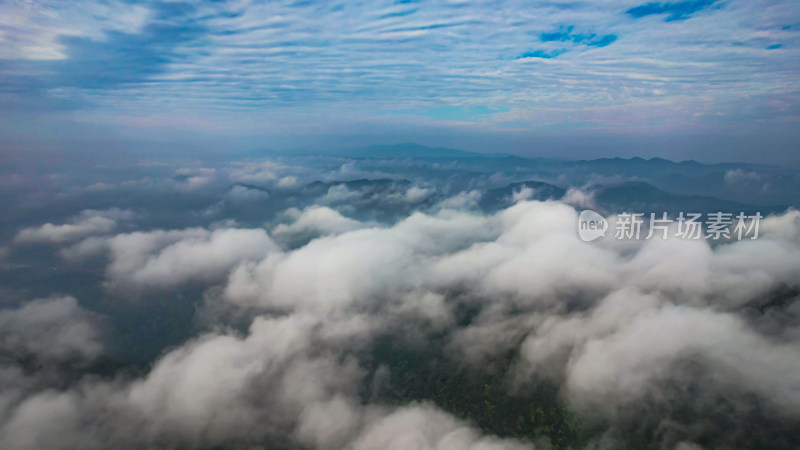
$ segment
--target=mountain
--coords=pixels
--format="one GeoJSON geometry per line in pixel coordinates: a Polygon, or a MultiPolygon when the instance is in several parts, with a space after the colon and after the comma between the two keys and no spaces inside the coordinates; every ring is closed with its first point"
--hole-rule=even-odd
{"type": "Polygon", "coordinates": [[[756,212],[766,214],[785,210],[786,206],[761,206],[722,199],[710,196],[677,194],[664,191],[644,182],[628,182],[612,185],[596,186],[590,189],[594,194],[594,201],[602,209],[609,213],[617,213],[622,212],[647,214],[652,212],[658,214],[664,212],[674,215],[680,212],[691,213],[728,212],[735,214],[741,212],[752,214],[756,212]]]}
{"type": "Polygon", "coordinates": [[[508,154],[490,154],[471,152],[443,147],[431,147],[414,143],[399,143],[401,144],[373,145],[364,147],[346,148],[331,150],[311,150],[303,149],[281,150],[272,150],[266,149],[250,151],[245,156],[253,157],[266,156],[317,156],[363,158],[463,158],[495,158],[508,157],[508,154]]]}
{"type": "Polygon", "coordinates": [[[430,147],[414,143],[402,143],[391,145],[373,145],[359,148],[339,150],[334,152],[342,156],[346,156],[364,158],[476,158],[491,157],[495,155],[481,154],[443,147],[430,147]]]}
{"type": "Polygon", "coordinates": [[[404,192],[411,186],[412,182],[402,179],[398,180],[390,179],[358,179],[347,181],[335,181],[331,182],[315,181],[301,188],[301,192],[306,195],[320,196],[326,194],[330,188],[340,186],[345,188],[350,191],[359,192],[364,194],[377,195],[404,192]]]}
{"type": "MultiPolygon", "coordinates": [[[[713,196],[678,194],[664,191],[644,182],[623,182],[623,183],[595,185],[585,189],[593,194],[594,203],[599,211],[606,214],[626,212],[630,213],[659,214],[665,212],[674,217],[680,212],[689,213],[703,213],[720,212],[753,214],[759,212],[765,215],[786,210],[786,205],[758,205],[721,199],[713,196]]],[[[514,204],[514,197],[527,188],[532,191],[526,199],[543,201],[561,199],[565,193],[564,189],[545,182],[535,181],[523,181],[487,191],[480,201],[481,208],[486,211],[495,211],[514,204]]]]}

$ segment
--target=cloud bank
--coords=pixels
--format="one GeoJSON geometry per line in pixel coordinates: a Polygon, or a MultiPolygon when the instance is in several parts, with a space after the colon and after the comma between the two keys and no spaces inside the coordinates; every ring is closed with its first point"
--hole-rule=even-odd
{"type": "MultiPolygon", "coordinates": [[[[393,225],[362,224],[321,206],[287,214],[291,221],[271,230],[238,228],[159,230],[88,239],[79,245],[101,240],[107,260],[107,288],[162,289],[192,282],[206,287],[205,303],[212,326],[179,346],[168,350],[143,373],[109,378],[77,375],[70,366],[52,369],[69,382],[54,384],[50,374],[21,372],[16,364],[6,365],[1,437],[16,448],[55,448],[68,444],[92,449],[112,445],[143,448],[275,445],[289,448],[352,449],[435,448],[513,449],[548,448],[560,440],[543,430],[534,437],[494,436],[490,422],[461,417],[449,404],[422,400],[398,402],[386,393],[410,381],[400,365],[378,351],[387,338],[422,355],[420,373],[444,366],[471,376],[496,372],[498,361],[507,361],[499,373],[501,396],[511,402],[542,386],[553,386],[559,402],[584,424],[582,446],[599,449],[633,445],[691,448],[779,445],[792,441],[800,415],[800,313],[796,288],[800,279],[800,213],[792,210],[763,220],[761,238],[712,246],[706,241],[658,240],[581,242],[575,234],[576,210],[562,202],[523,200],[491,216],[445,208],[427,214],[414,213],[393,225]],[[313,235],[298,245],[287,245],[288,237],[311,230],[313,235]],[[244,329],[228,319],[246,317],[244,329]]],[[[14,345],[45,359],[70,353],[90,363],[102,353],[89,320],[72,298],[41,300],[2,314],[0,321],[13,332],[14,345]],[[47,338],[26,332],[35,324],[52,324],[47,338]]],[[[533,412],[517,420],[535,425],[537,404],[527,404],[533,412]]]]}

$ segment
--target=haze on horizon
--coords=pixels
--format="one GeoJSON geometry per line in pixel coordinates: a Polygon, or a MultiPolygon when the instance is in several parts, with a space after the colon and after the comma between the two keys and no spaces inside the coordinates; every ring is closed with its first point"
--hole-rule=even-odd
{"type": "Polygon", "coordinates": [[[661,2],[605,0],[601,1],[481,2],[254,2],[7,1],[0,4],[0,145],[3,153],[81,149],[104,152],[153,148],[220,152],[258,148],[336,148],[408,141],[481,152],[569,158],[658,157],[676,160],[767,162],[800,165],[799,50],[800,8],[797,2],[724,0],[661,2]]]}

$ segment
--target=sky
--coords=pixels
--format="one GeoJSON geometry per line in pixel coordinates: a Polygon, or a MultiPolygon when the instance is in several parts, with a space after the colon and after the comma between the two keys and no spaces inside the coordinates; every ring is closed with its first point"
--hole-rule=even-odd
{"type": "Polygon", "coordinates": [[[218,151],[263,148],[335,148],[410,141],[476,151],[552,157],[658,156],[676,160],[772,162],[800,166],[800,1],[689,0],[665,2],[615,0],[519,2],[503,1],[296,1],[292,2],[210,1],[86,1],[78,2],[5,0],[0,2],[0,143],[5,151],[89,149],[110,152],[150,147],[218,151]]]}

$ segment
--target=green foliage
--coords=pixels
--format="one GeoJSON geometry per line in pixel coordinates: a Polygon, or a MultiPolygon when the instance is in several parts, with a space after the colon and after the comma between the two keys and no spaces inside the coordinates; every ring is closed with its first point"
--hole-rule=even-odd
{"type": "Polygon", "coordinates": [[[523,392],[512,392],[509,383],[509,372],[514,362],[515,355],[511,353],[492,361],[481,370],[460,366],[445,357],[441,345],[435,342],[414,346],[400,339],[386,337],[377,341],[369,358],[373,372],[380,367],[388,368],[390,375],[371,396],[392,404],[406,404],[413,401],[429,401],[460,418],[471,422],[486,432],[500,436],[540,441],[545,438],[558,448],[579,447],[588,440],[588,433],[581,429],[579,422],[560,399],[554,386],[543,383],[523,392]]]}

